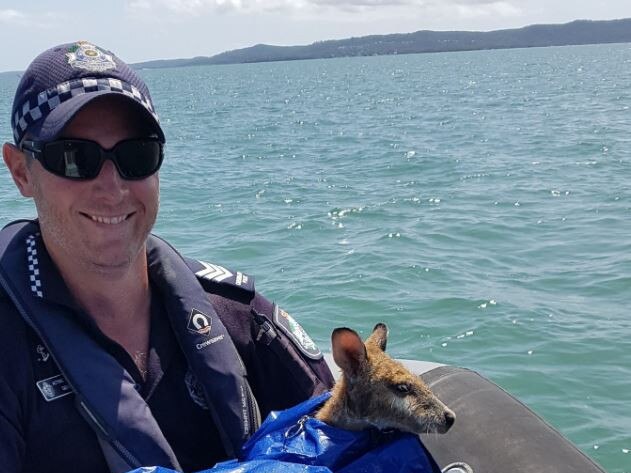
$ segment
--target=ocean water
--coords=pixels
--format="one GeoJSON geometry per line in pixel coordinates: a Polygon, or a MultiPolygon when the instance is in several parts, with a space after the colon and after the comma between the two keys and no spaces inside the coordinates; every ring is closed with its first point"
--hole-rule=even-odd
{"type": "MultiPolygon", "coordinates": [[[[328,349],[331,329],[348,325],[365,335],[381,320],[390,326],[389,352],[397,357],[434,361],[476,369],[527,404],[611,473],[631,473],[631,86],[631,44],[338,59],[141,71],[149,84],[168,139],[167,157],[161,172],[161,212],[154,231],[174,243],[183,253],[255,275],[258,289],[297,317],[323,349],[328,349]]],[[[35,213],[32,204],[19,196],[3,167],[0,178],[0,224],[35,213]]],[[[4,141],[10,139],[9,112],[17,75],[0,76],[0,134],[4,141]]]]}

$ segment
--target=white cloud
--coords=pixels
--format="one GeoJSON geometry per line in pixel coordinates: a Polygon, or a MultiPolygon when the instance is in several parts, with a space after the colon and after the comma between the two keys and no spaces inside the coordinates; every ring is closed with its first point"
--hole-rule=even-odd
{"type": "Polygon", "coordinates": [[[204,11],[232,11],[251,12],[270,11],[282,9],[290,10],[301,7],[310,2],[307,0],[128,0],[128,6],[131,11],[135,11],[156,12],[156,10],[166,10],[172,13],[181,14],[197,14],[204,11]]]}
{"type": "Polygon", "coordinates": [[[330,10],[334,9],[349,12],[360,12],[364,14],[374,14],[376,19],[380,16],[396,16],[408,18],[417,18],[425,20],[441,18],[447,23],[451,20],[457,19],[462,20],[470,19],[512,17],[522,16],[524,12],[519,5],[524,0],[304,0],[308,5],[317,8],[330,10]]]}
{"type": "Polygon", "coordinates": [[[460,1],[456,2],[454,6],[459,17],[467,19],[468,18],[477,18],[497,15],[503,17],[511,17],[523,15],[523,12],[520,8],[509,2],[505,1],[497,1],[473,0],[468,2],[460,1]]]}
{"type": "Polygon", "coordinates": [[[0,23],[21,23],[27,18],[24,14],[16,10],[10,9],[6,9],[4,10],[0,10],[0,23]]]}
{"type": "MultiPolygon", "coordinates": [[[[218,15],[225,14],[223,22],[229,15],[234,22],[241,17],[249,17],[247,32],[236,23],[240,36],[231,42],[231,47],[252,42],[275,42],[281,44],[300,44],[316,40],[387,33],[416,31],[423,29],[446,30],[488,30],[523,26],[534,22],[526,20],[532,8],[523,0],[126,0],[128,18],[136,23],[180,25],[184,25],[193,19],[205,21],[217,28],[218,15]],[[261,29],[270,20],[276,29],[284,22],[313,30],[313,34],[296,33],[284,36],[270,31],[264,33],[261,29]],[[289,38],[298,34],[299,40],[289,38]]],[[[234,31],[227,34],[232,37],[234,31]]],[[[286,32],[292,28],[285,28],[286,32]]]]}
{"type": "Polygon", "coordinates": [[[427,2],[416,0],[128,0],[128,7],[133,10],[149,10],[157,8],[165,8],[173,12],[182,13],[192,13],[204,10],[229,10],[254,12],[258,11],[291,10],[299,10],[323,6],[345,8],[350,6],[379,8],[397,5],[421,5],[427,2]]]}
{"type": "Polygon", "coordinates": [[[333,10],[348,12],[358,11],[363,12],[370,11],[374,12],[405,9],[411,13],[427,15],[436,12],[449,12],[460,17],[476,17],[492,15],[507,16],[519,15],[523,12],[516,4],[523,0],[127,0],[127,8],[132,12],[159,17],[163,15],[172,14],[188,16],[202,14],[206,12],[228,12],[249,13],[272,12],[298,12],[315,14],[329,12],[333,10]]]}
{"type": "Polygon", "coordinates": [[[36,15],[12,9],[0,10],[0,24],[10,27],[24,27],[51,30],[58,28],[59,21],[64,18],[57,12],[41,12],[36,15]]]}
{"type": "Polygon", "coordinates": [[[376,8],[404,5],[414,5],[421,6],[427,2],[415,0],[307,0],[307,3],[314,5],[341,6],[374,7],[376,8]]]}

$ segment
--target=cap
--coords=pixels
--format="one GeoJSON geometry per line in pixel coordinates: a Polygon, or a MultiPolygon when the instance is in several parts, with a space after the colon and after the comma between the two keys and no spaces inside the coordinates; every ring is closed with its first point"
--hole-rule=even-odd
{"type": "Polygon", "coordinates": [[[17,88],[13,104],[11,120],[15,142],[18,146],[27,132],[37,141],[53,141],[79,110],[97,97],[105,95],[118,95],[128,98],[131,103],[137,104],[155,130],[161,140],[165,142],[165,136],[160,126],[158,116],[154,109],[148,88],[134,70],[112,53],[86,41],[80,41],[53,47],[37,56],[24,73],[17,88]]]}

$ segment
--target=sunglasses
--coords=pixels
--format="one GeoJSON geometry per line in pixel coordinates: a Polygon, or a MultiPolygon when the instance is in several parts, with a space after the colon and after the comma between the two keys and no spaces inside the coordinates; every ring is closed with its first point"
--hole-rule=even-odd
{"type": "Polygon", "coordinates": [[[157,138],[143,138],[129,139],[118,142],[113,148],[106,150],[97,143],[92,141],[73,139],[62,139],[51,142],[41,142],[24,140],[21,145],[21,149],[35,159],[39,161],[46,170],[60,177],[77,180],[89,180],[97,177],[106,159],[110,159],[116,167],[121,177],[126,180],[140,180],[150,176],[159,170],[163,160],[163,143],[157,138]]]}

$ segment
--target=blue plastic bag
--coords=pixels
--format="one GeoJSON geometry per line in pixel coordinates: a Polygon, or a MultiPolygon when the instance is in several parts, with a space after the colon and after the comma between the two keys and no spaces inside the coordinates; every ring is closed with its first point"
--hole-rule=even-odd
{"type": "MultiPolygon", "coordinates": [[[[417,436],[396,431],[386,433],[376,430],[350,431],[332,427],[311,416],[315,410],[331,396],[329,392],[286,410],[271,412],[261,426],[243,447],[238,459],[226,461],[200,473],[330,473],[436,473],[440,471],[434,462],[428,457],[417,436]]],[[[173,473],[169,469],[157,468],[153,470],[139,469],[132,473],[143,473],[150,471],[157,473],[173,473]]]]}

